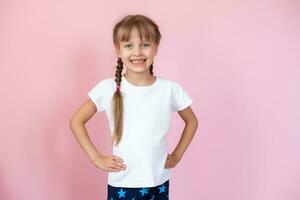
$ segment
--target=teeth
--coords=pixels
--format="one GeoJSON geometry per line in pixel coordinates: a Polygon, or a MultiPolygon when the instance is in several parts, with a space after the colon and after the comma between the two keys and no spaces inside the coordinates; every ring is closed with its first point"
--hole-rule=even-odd
{"type": "Polygon", "coordinates": [[[143,63],[145,61],[143,60],[133,60],[130,62],[135,63],[143,63]]]}

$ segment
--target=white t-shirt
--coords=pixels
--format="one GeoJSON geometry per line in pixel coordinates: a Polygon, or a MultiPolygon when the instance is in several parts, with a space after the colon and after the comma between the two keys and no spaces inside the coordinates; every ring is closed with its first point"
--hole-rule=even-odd
{"type": "MultiPolygon", "coordinates": [[[[166,135],[169,129],[171,114],[173,112],[182,110],[191,105],[192,101],[191,97],[186,93],[179,83],[156,76],[155,82],[148,86],[138,86],[134,85],[127,80],[123,74],[120,88],[123,98],[123,131],[121,141],[117,146],[113,146],[113,154],[123,159],[126,169],[118,172],[108,172],[108,184],[117,187],[153,187],[162,184],[170,178],[170,168],[166,169],[164,168],[168,152],[168,144],[166,139],[166,135]]],[[[108,78],[100,81],[88,92],[88,95],[95,104],[98,112],[105,111],[109,124],[112,136],[114,127],[111,111],[111,102],[113,95],[116,90],[116,84],[113,78],[108,78]]]]}

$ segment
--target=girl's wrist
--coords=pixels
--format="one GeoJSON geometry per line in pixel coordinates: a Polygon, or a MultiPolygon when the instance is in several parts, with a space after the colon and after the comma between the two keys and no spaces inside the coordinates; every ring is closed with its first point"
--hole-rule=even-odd
{"type": "Polygon", "coordinates": [[[181,156],[175,152],[174,152],[170,155],[178,162],[181,160],[182,156],[181,156]]]}
{"type": "Polygon", "coordinates": [[[99,154],[94,155],[90,157],[91,161],[94,162],[99,160],[103,160],[102,159],[104,156],[98,153],[99,154]]]}

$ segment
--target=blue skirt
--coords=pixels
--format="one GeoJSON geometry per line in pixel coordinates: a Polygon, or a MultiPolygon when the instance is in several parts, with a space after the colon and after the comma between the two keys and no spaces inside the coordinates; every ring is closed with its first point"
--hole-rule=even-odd
{"type": "Polygon", "coordinates": [[[153,187],[136,188],[120,187],[114,187],[108,184],[107,190],[108,192],[107,200],[158,200],[169,200],[169,180],[167,180],[167,181],[160,185],[153,187]]]}

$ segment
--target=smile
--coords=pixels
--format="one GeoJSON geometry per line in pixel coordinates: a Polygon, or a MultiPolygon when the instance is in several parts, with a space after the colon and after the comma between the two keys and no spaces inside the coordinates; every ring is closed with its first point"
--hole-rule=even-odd
{"type": "Polygon", "coordinates": [[[142,64],[147,60],[145,59],[134,59],[129,61],[132,63],[135,64],[142,64]]]}

